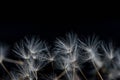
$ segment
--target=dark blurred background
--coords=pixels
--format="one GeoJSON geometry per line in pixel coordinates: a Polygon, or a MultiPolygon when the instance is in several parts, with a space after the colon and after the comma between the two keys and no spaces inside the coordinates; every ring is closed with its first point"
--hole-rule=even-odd
{"type": "MultiPolygon", "coordinates": [[[[56,37],[64,36],[66,33],[71,32],[77,33],[80,36],[92,35],[94,34],[98,36],[102,39],[109,40],[115,40],[118,44],[120,40],[120,19],[112,18],[79,18],[81,19],[77,20],[77,23],[73,24],[68,24],[50,22],[48,23],[46,22],[42,23],[42,22],[38,20],[39,21],[29,20],[22,20],[10,21],[12,20],[2,21],[0,23],[0,41],[4,41],[8,43],[13,43],[18,40],[23,38],[25,36],[31,35],[35,35],[40,36],[41,39],[50,42],[48,41],[53,41],[57,38],[56,37]]],[[[67,23],[67,21],[65,22],[67,23]]]]}

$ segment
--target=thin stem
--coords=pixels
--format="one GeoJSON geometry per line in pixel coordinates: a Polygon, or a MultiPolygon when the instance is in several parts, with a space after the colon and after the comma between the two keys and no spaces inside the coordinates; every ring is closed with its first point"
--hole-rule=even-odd
{"type": "Polygon", "coordinates": [[[87,80],[87,79],[85,75],[81,69],[80,67],[79,69],[80,73],[81,73],[85,80],[87,80]]]}
{"type": "Polygon", "coordinates": [[[76,72],[74,74],[74,80],[81,80],[76,72]]]}
{"type": "Polygon", "coordinates": [[[103,80],[103,79],[100,73],[97,68],[96,64],[95,64],[93,60],[92,63],[94,67],[97,72],[97,73],[101,80],[103,80]]]}
{"type": "Polygon", "coordinates": [[[60,79],[66,72],[66,70],[64,70],[58,77],[57,75],[57,79],[60,79]]]}
{"type": "Polygon", "coordinates": [[[38,75],[36,70],[35,72],[36,80],[38,80],[38,75]]]}
{"type": "Polygon", "coordinates": [[[73,80],[75,79],[75,68],[73,68],[73,80]]]}
{"type": "Polygon", "coordinates": [[[10,76],[11,80],[12,80],[12,76],[11,75],[3,63],[0,63],[1,65],[8,74],[10,76]]]}
{"type": "Polygon", "coordinates": [[[53,74],[55,73],[54,70],[54,66],[53,62],[51,63],[53,74]]]}
{"type": "Polygon", "coordinates": [[[24,63],[22,61],[18,61],[6,58],[3,60],[5,61],[13,63],[22,65],[24,63]]]}

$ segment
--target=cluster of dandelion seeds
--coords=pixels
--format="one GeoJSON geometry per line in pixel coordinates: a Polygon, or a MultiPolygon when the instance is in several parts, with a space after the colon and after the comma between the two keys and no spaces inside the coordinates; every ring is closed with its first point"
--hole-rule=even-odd
{"type": "Polygon", "coordinates": [[[66,36],[58,38],[54,41],[53,42],[54,46],[52,46],[52,47],[38,37],[33,36],[31,37],[26,37],[15,44],[13,49],[12,47],[12,49],[3,44],[0,44],[0,64],[1,68],[5,73],[8,77],[2,76],[1,76],[3,80],[118,80],[120,77],[120,49],[115,47],[112,42],[105,43],[103,40],[101,40],[96,36],[95,35],[83,38],[79,38],[77,34],[73,33],[67,33],[66,36]],[[14,64],[17,66],[9,66],[14,68],[8,70],[8,66],[4,65],[5,62],[14,64]],[[18,60],[13,59],[6,55],[12,55],[18,58],[18,60]],[[9,53],[9,50],[13,52],[9,53]],[[88,68],[92,66],[92,69],[88,68]],[[93,75],[91,76],[88,75],[93,75]]]}

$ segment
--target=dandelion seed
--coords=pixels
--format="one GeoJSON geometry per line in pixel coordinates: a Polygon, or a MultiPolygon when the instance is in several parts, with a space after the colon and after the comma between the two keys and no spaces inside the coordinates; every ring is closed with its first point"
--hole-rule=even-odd
{"type": "Polygon", "coordinates": [[[97,37],[93,36],[94,37],[89,37],[83,41],[81,40],[79,40],[79,47],[83,50],[85,51],[82,51],[80,55],[84,62],[89,61],[87,60],[91,60],[94,61],[99,68],[101,68],[103,64],[101,60],[100,59],[101,54],[98,52],[98,48],[100,47],[99,44],[101,43],[98,39],[97,37]]]}
{"type": "Polygon", "coordinates": [[[23,80],[27,78],[30,80],[33,80],[35,78],[34,73],[35,72],[31,71],[28,65],[29,64],[23,64],[25,65],[18,66],[19,72],[18,70],[20,77],[20,78],[24,79],[23,80]]]}
{"type": "Polygon", "coordinates": [[[36,58],[42,51],[46,50],[46,49],[43,42],[41,41],[37,38],[33,37],[29,39],[26,37],[25,38],[25,39],[18,43],[17,42],[13,51],[19,56],[24,59],[30,59],[30,57],[33,57],[35,60],[36,58]]]}
{"type": "Polygon", "coordinates": [[[33,54],[39,53],[45,50],[46,50],[44,43],[45,42],[43,42],[38,38],[33,37],[30,39],[29,39],[25,37],[26,44],[25,42],[25,44],[28,49],[32,55],[33,54]]]}
{"type": "Polygon", "coordinates": [[[23,41],[20,42],[15,44],[15,47],[13,51],[20,57],[24,59],[29,59],[31,55],[30,56],[30,52],[29,54],[25,46],[25,42],[23,41]]]}
{"type": "Polygon", "coordinates": [[[105,58],[104,61],[104,65],[107,70],[108,70],[109,74],[108,75],[109,79],[112,79],[110,80],[118,78],[120,75],[120,69],[119,71],[120,67],[120,50],[115,48],[116,47],[114,47],[112,42],[110,42],[107,44],[103,43],[101,46],[104,52],[105,57],[103,58],[105,58]],[[107,64],[106,65],[106,63],[107,63],[107,64]]]}
{"type": "Polygon", "coordinates": [[[56,61],[55,60],[55,59],[57,55],[56,53],[52,52],[49,51],[49,47],[45,44],[46,50],[38,56],[49,63],[50,62],[56,61]]]}
{"type": "Polygon", "coordinates": [[[69,75],[69,73],[67,73],[72,71],[75,72],[73,71],[79,68],[78,63],[78,62],[80,59],[78,51],[78,46],[77,42],[78,44],[78,39],[76,35],[72,34],[68,34],[65,39],[60,39],[62,40],[59,39],[57,40],[56,45],[56,53],[58,54],[59,58],[57,59],[58,67],[62,67],[60,68],[64,70],[58,77],[59,78],[65,74],[69,75]]]}
{"type": "Polygon", "coordinates": [[[115,56],[115,51],[112,43],[110,42],[108,45],[104,43],[101,45],[103,50],[105,54],[105,57],[110,60],[112,60],[115,56]]]}
{"type": "Polygon", "coordinates": [[[30,58],[32,59],[27,60],[28,67],[30,71],[34,73],[35,74],[33,74],[36,80],[38,80],[38,74],[37,74],[39,70],[40,70],[44,67],[45,67],[47,63],[43,60],[43,62],[40,58],[39,60],[39,57],[35,59],[30,58]]]}
{"type": "Polygon", "coordinates": [[[99,58],[100,54],[98,53],[98,49],[100,41],[98,41],[98,37],[97,39],[94,35],[93,37],[88,37],[90,38],[83,40],[85,41],[79,40],[79,46],[83,51],[84,49],[83,53],[79,54],[83,57],[80,57],[83,58],[84,56],[85,60],[84,58],[85,61],[91,60],[93,65],[95,68],[95,69],[97,72],[101,80],[103,80],[103,79],[97,68],[96,64],[100,67],[102,67],[103,64],[100,60],[100,56],[99,58]]]}
{"type": "Polygon", "coordinates": [[[65,54],[70,53],[71,53],[75,46],[77,42],[77,36],[73,34],[68,34],[66,38],[67,39],[60,39],[62,40],[58,39],[57,38],[56,45],[56,49],[57,53],[65,54]]]}
{"type": "Polygon", "coordinates": [[[68,66],[72,66],[69,64],[76,62],[78,58],[77,47],[78,49],[77,44],[77,36],[73,34],[68,34],[66,38],[67,39],[61,39],[63,40],[58,39],[58,41],[56,43],[56,51],[55,51],[58,55],[59,56],[58,60],[60,61],[62,62],[60,62],[63,68],[65,68],[67,65],[69,69],[70,67],[68,66]],[[61,56],[62,55],[64,56],[61,56]]]}
{"type": "Polygon", "coordinates": [[[36,71],[36,72],[43,68],[46,64],[45,62],[40,60],[41,59],[31,59],[27,61],[28,65],[29,66],[31,71],[36,71]]]}
{"type": "Polygon", "coordinates": [[[119,63],[120,63],[119,61],[119,57],[120,53],[119,55],[120,50],[115,48],[111,42],[108,44],[103,43],[102,45],[101,45],[104,52],[105,58],[104,56],[105,60],[104,58],[104,65],[108,68],[106,69],[113,68],[117,68],[119,63]],[[109,64],[106,64],[107,63],[109,64]]]}
{"type": "Polygon", "coordinates": [[[80,55],[84,55],[85,53],[84,60],[88,61],[88,60],[94,60],[95,61],[96,60],[96,57],[98,58],[101,55],[98,52],[99,43],[100,43],[100,41],[98,41],[98,38],[94,36],[93,37],[89,37],[83,41],[82,40],[79,40],[79,46],[82,50],[84,50],[84,52],[82,52],[83,54],[80,55]],[[85,57],[87,57],[85,58],[85,57]],[[95,60],[94,60],[95,59],[95,60]]]}
{"type": "MultiPolygon", "coordinates": [[[[57,79],[59,79],[64,75],[66,74],[69,75],[68,73],[70,70],[71,72],[73,67],[72,62],[69,58],[67,60],[66,58],[61,56],[61,58],[57,59],[56,63],[57,62],[56,64],[58,68],[63,70],[63,72],[58,75],[60,76],[57,76],[57,79]]],[[[59,57],[60,57],[60,56],[59,55],[59,57]]]]}

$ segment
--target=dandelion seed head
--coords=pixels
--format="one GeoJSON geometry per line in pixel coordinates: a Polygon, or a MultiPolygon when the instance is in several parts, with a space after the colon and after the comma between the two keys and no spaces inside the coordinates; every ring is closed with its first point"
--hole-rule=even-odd
{"type": "Polygon", "coordinates": [[[98,57],[99,54],[98,51],[99,44],[100,42],[96,36],[91,36],[93,37],[89,37],[83,40],[79,40],[79,47],[83,50],[85,51],[81,53],[83,54],[79,54],[81,55],[85,55],[83,56],[85,59],[83,60],[96,60],[93,58],[98,57]],[[85,57],[86,55],[86,58],[85,57]]]}
{"type": "Polygon", "coordinates": [[[13,50],[18,56],[24,59],[30,59],[30,55],[31,56],[27,51],[26,47],[25,46],[25,42],[23,40],[20,42],[15,44],[15,46],[13,50]]]}
{"type": "Polygon", "coordinates": [[[30,58],[32,59],[27,60],[27,63],[31,71],[36,71],[37,72],[43,68],[47,63],[43,60],[39,59],[39,57],[35,59],[30,58]]]}
{"type": "Polygon", "coordinates": [[[102,45],[101,45],[103,50],[105,54],[105,57],[110,60],[112,60],[115,56],[116,51],[114,47],[112,42],[107,43],[109,44],[102,43],[102,45]]]}
{"type": "Polygon", "coordinates": [[[64,39],[58,39],[58,41],[56,43],[56,54],[57,52],[61,62],[58,64],[63,68],[61,69],[65,69],[69,71],[70,70],[72,70],[72,67],[75,67],[74,64],[75,63],[79,60],[78,48],[78,44],[76,43],[78,43],[78,39],[76,35],[74,34],[67,34],[66,38],[64,39]]]}
{"type": "Polygon", "coordinates": [[[26,37],[25,38],[26,43],[25,46],[27,47],[31,54],[34,54],[39,53],[45,50],[44,42],[39,39],[40,38],[34,37],[30,38],[30,39],[26,37]]]}
{"type": "Polygon", "coordinates": [[[35,78],[34,73],[34,72],[30,70],[30,66],[26,63],[23,65],[21,65],[17,66],[19,70],[20,71],[18,71],[21,78],[24,79],[28,78],[29,80],[33,80],[35,78]]]}
{"type": "Polygon", "coordinates": [[[36,59],[39,54],[46,50],[46,48],[44,44],[44,42],[42,42],[39,38],[33,37],[29,39],[30,38],[24,37],[26,38],[20,41],[20,42],[15,44],[15,47],[13,51],[19,56],[24,59],[30,59],[32,57],[34,59],[36,59]]]}
{"type": "Polygon", "coordinates": [[[49,48],[46,44],[46,53],[44,53],[41,55],[41,59],[42,58],[49,63],[50,62],[51,62],[55,61],[57,54],[56,53],[51,51],[50,53],[50,46],[49,48]]]}
{"type": "Polygon", "coordinates": [[[67,34],[65,39],[61,38],[63,39],[57,39],[56,44],[56,52],[63,54],[71,54],[74,48],[77,43],[77,35],[72,33],[70,34],[71,33],[67,34]]]}
{"type": "Polygon", "coordinates": [[[103,55],[99,53],[98,48],[100,48],[100,45],[101,41],[99,40],[98,39],[96,36],[92,36],[92,37],[85,38],[84,40],[79,40],[79,46],[82,52],[80,53],[80,57],[81,57],[83,62],[85,62],[90,61],[88,60],[94,61],[98,68],[101,68],[103,66],[103,62],[101,61],[101,57],[99,56],[103,55]]]}

